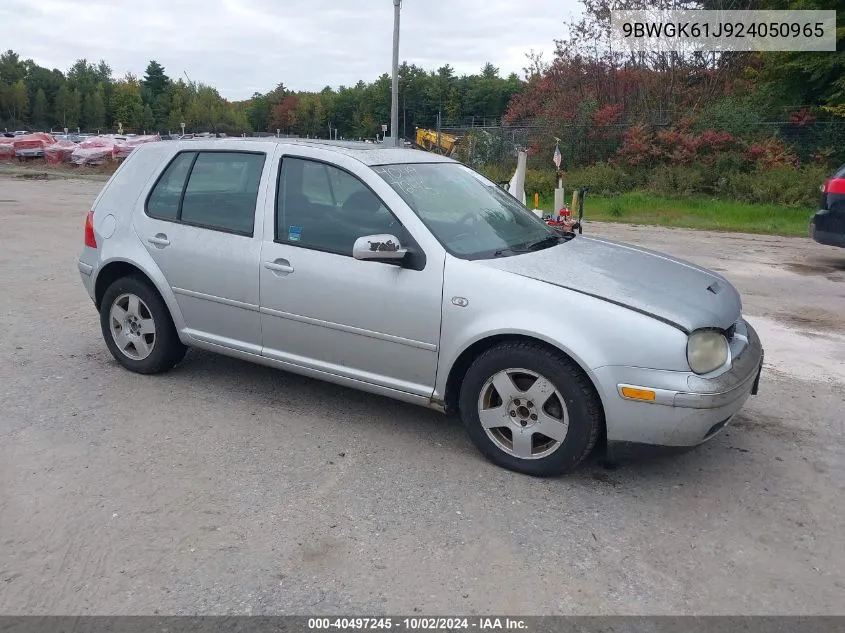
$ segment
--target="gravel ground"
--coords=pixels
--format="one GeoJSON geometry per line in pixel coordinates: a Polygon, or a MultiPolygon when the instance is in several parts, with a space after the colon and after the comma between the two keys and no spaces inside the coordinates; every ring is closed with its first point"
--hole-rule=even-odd
{"type": "Polygon", "coordinates": [[[593,461],[567,477],[541,481],[502,470],[481,459],[456,421],[426,410],[195,350],[171,374],[145,378],[119,369],[101,339],[96,313],[79,280],[74,261],[82,245],[82,220],[101,183],[81,180],[29,181],[0,177],[1,396],[0,447],[0,613],[11,614],[415,614],[842,614],[845,594],[845,463],[843,459],[845,384],[845,252],[802,240],[587,223],[587,232],[661,249],[721,271],[743,292],[748,318],[759,329],[768,353],[761,391],[723,434],[689,454],[605,470],[593,461]]]}

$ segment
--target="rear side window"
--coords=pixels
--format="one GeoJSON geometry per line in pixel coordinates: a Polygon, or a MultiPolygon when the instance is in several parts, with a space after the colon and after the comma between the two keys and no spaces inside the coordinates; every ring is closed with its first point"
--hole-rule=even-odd
{"type": "Polygon", "coordinates": [[[170,220],[201,227],[250,236],[253,234],[257,197],[266,154],[261,153],[204,151],[178,154],[165,171],[151,193],[147,206],[147,215],[161,219],[170,220]]]}
{"type": "Polygon", "coordinates": [[[263,154],[224,152],[201,152],[194,163],[185,192],[180,218],[181,222],[247,235],[253,235],[257,196],[265,158],[263,154]]]}
{"type": "Polygon", "coordinates": [[[177,219],[182,192],[184,188],[185,181],[196,153],[192,152],[185,152],[177,155],[164,172],[152,191],[147,203],[147,215],[158,219],[173,220],[177,219]]]}

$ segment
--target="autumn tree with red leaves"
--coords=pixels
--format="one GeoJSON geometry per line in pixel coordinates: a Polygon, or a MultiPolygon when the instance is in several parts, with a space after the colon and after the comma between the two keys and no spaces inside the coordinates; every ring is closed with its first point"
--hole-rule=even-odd
{"type": "Polygon", "coordinates": [[[284,133],[289,133],[296,124],[297,120],[297,113],[298,97],[294,93],[285,97],[282,102],[274,108],[271,121],[273,125],[284,133]]]}
{"type": "MultiPolygon", "coordinates": [[[[534,138],[531,143],[543,153],[553,150],[555,136],[563,140],[561,147],[567,164],[583,164],[612,157],[631,125],[670,126],[696,113],[705,104],[722,95],[738,80],[736,69],[746,58],[741,54],[719,56],[658,51],[642,53],[622,52],[614,48],[610,35],[610,14],[611,10],[655,8],[652,0],[583,0],[584,16],[568,23],[566,37],[556,41],[555,59],[545,66],[540,57],[529,55],[529,66],[526,70],[527,89],[513,98],[506,113],[506,122],[516,125],[530,123],[549,131],[534,138]]],[[[702,8],[707,3],[688,0],[666,0],[660,4],[668,8],[702,8]]],[[[694,150],[678,148],[679,156],[686,156],[694,150]]]]}

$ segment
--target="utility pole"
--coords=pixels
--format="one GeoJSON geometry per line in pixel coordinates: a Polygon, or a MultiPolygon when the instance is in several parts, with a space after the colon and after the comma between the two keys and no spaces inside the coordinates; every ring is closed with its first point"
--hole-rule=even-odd
{"type": "Polygon", "coordinates": [[[392,82],[391,124],[390,131],[394,146],[399,148],[399,112],[398,101],[399,85],[398,81],[399,59],[399,44],[400,26],[401,0],[393,0],[394,8],[393,58],[392,71],[393,71],[392,82]]]}
{"type": "Polygon", "coordinates": [[[441,141],[441,107],[438,108],[437,123],[437,152],[442,154],[441,141]]]}

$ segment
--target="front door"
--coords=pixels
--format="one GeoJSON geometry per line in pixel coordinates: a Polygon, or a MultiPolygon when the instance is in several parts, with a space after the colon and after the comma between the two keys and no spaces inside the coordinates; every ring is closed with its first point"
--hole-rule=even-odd
{"type": "Polygon", "coordinates": [[[440,328],[443,257],[424,253],[395,216],[365,182],[368,173],[372,179],[378,178],[368,168],[347,163],[345,168],[318,160],[322,154],[337,155],[313,148],[301,148],[296,156],[282,157],[275,203],[267,202],[272,218],[265,217],[265,237],[261,253],[260,294],[263,353],[268,357],[315,370],[425,397],[432,395],[436,372],[440,328]],[[352,246],[359,236],[388,233],[413,250],[409,267],[353,259],[352,246]]]}
{"type": "Polygon", "coordinates": [[[265,152],[215,151],[179,152],[155,184],[145,203],[144,213],[135,214],[135,230],[172,288],[187,327],[187,334],[207,342],[259,354],[261,349],[258,274],[261,246],[261,223],[256,232],[256,211],[262,175],[267,160],[265,152]]]}

